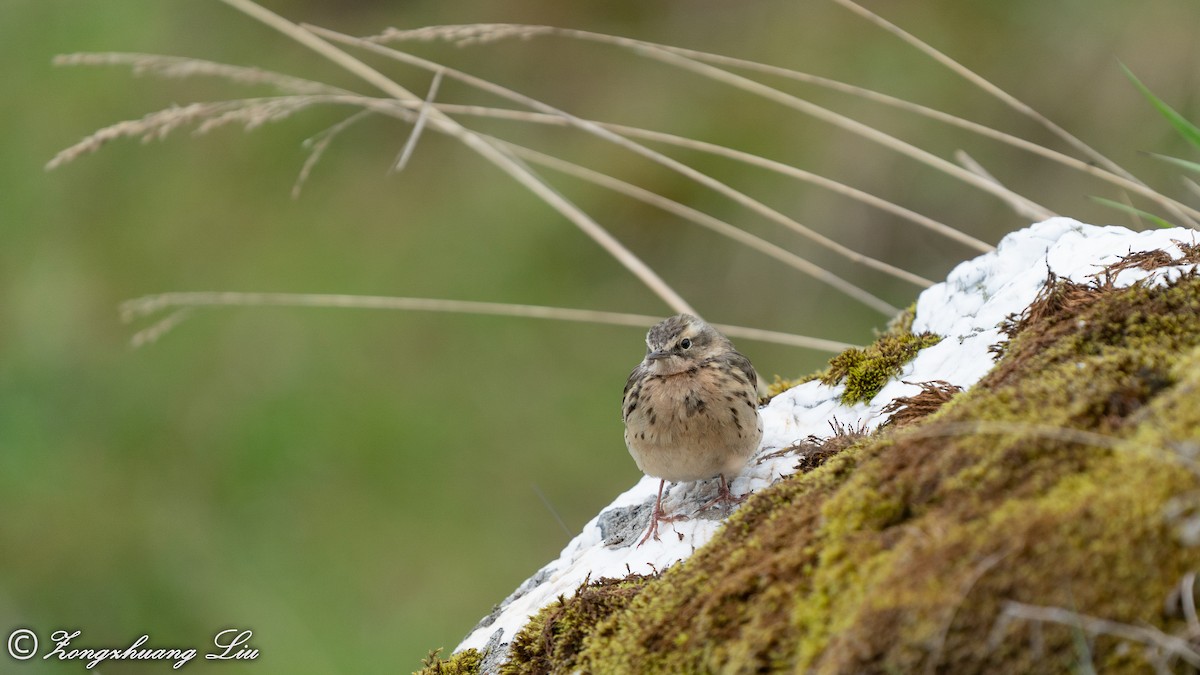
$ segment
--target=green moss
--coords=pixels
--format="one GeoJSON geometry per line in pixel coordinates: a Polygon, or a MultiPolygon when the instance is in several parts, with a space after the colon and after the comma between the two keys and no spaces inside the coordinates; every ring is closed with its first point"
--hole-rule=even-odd
{"type": "Polygon", "coordinates": [[[898,374],[904,365],[914,357],[920,349],[937,344],[941,338],[930,333],[914,334],[905,329],[894,329],[882,335],[872,344],[864,348],[852,348],[831,359],[829,369],[818,378],[826,385],[834,385],[845,381],[845,389],[840,400],[847,405],[870,401],[892,377],[898,374]]]}
{"type": "Polygon", "coordinates": [[[875,343],[865,348],[852,348],[834,357],[827,369],[796,378],[784,378],[777,374],[766,389],[765,401],[807,381],[819,380],[828,385],[834,385],[846,378],[847,387],[841,401],[848,404],[870,400],[879,391],[889,378],[899,372],[901,367],[915,356],[919,349],[937,343],[941,339],[928,333],[918,336],[912,335],[911,328],[915,318],[916,306],[914,302],[890,321],[885,332],[880,335],[875,343]]]}
{"type": "Polygon", "coordinates": [[[484,656],[477,649],[468,649],[451,655],[447,660],[439,658],[439,650],[432,651],[423,662],[424,668],[413,675],[479,675],[484,656]]]}
{"type": "Polygon", "coordinates": [[[911,304],[890,320],[886,328],[886,333],[911,333],[916,314],[916,302],[911,304]]]}
{"type": "Polygon", "coordinates": [[[571,663],[585,672],[756,672],[767,670],[825,673],[986,672],[1066,672],[1085,664],[1107,672],[1153,672],[1148,650],[1102,635],[1091,640],[1087,651],[1078,650],[1078,628],[1013,619],[999,624],[1007,601],[1065,608],[1093,616],[1180,633],[1186,624],[1162,616],[1163,601],[1183,574],[1196,569],[1200,552],[1181,543],[1164,514],[1169,501],[1200,494],[1200,475],[1181,467],[1178,450],[1200,440],[1200,279],[1185,278],[1164,289],[1058,288],[1051,306],[1015,328],[1003,358],[985,379],[920,420],[861,441],[810,472],[794,475],[753,496],[708,545],[646,585],[626,606],[598,622],[571,663]]]}

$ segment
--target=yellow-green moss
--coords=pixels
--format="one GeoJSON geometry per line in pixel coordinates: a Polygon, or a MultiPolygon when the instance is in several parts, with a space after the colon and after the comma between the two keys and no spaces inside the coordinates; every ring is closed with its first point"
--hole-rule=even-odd
{"type": "Polygon", "coordinates": [[[870,400],[886,382],[887,378],[899,372],[900,368],[915,356],[919,349],[936,343],[941,339],[928,333],[915,337],[911,331],[915,316],[916,305],[914,303],[890,320],[885,331],[879,335],[875,343],[865,348],[852,348],[834,357],[826,369],[796,378],[784,378],[777,374],[766,388],[766,401],[794,387],[809,381],[819,380],[830,386],[848,378],[846,392],[841,399],[848,404],[870,400]],[[914,342],[921,343],[909,349],[914,343],[913,338],[919,338],[914,342]]]}
{"type": "Polygon", "coordinates": [[[483,656],[477,649],[469,649],[456,653],[445,659],[439,657],[440,650],[433,651],[423,662],[424,667],[413,675],[479,675],[481,665],[483,661],[483,656]]]}
{"type": "Polygon", "coordinates": [[[1066,672],[1085,664],[1106,672],[1153,672],[1146,649],[1107,636],[1096,637],[1085,652],[1077,648],[1078,629],[1050,624],[1034,627],[1017,619],[996,629],[1005,601],[1060,607],[1107,619],[1179,633],[1184,621],[1162,617],[1163,600],[1182,575],[1200,566],[1200,549],[1185,547],[1164,515],[1169,500],[1200,495],[1200,476],[1173,459],[1178,448],[1200,442],[1200,279],[1185,278],[1167,288],[1084,288],[1081,302],[1059,303],[1018,328],[994,372],[926,418],[861,441],[811,472],[794,475],[753,496],[714,539],[689,559],[648,583],[629,605],[596,624],[572,664],[586,672],[726,672],[905,673],[1066,672]]]}
{"type": "Polygon", "coordinates": [[[907,307],[889,321],[885,332],[890,333],[911,333],[916,314],[916,303],[914,302],[907,307]]]}
{"type": "Polygon", "coordinates": [[[904,365],[914,357],[920,349],[937,344],[941,338],[930,333],[914,334],[905,329],[898,329],[884,334],[868,347],[849,349],[831,359],[829,369],[818,378],[826,385],[834,385],[845,381],[845,389],[840,400],[845,404],[850,405],[871,400],[891,378],[899,373],[904,365]]]}

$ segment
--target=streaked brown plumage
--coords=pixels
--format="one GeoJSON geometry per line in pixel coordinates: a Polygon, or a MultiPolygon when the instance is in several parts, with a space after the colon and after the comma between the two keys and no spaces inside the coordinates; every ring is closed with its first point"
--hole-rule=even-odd
{"type": "Polygon", "coordinates": [[[735,349],[731,342],[712,326],[691,315],[682,314],[666,319],[650,329],[646,337],[647,351],[644,359],[632,372],[625,388],[622,406],[626,445],[638,466],[645,474],[661,480],[649,530],[638,545],[657,535],[658,521],[669,520],[661,511],[661,498],[665,481],[679,482],[721,478],[718,500],[727,504],[736,500],[728,490],[728,480],[740,473],[762,438],[762,426],[757,407],[757,376],[749,360],[735,349]]]}

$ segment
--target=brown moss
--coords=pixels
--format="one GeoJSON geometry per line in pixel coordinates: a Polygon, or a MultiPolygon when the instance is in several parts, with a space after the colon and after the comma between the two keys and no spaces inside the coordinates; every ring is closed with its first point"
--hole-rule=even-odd
{"type": "Polygon", "coordinates": [[[1170,265],[1175,262],[1171,255],[1162,250],[1133,252],[1121,257],[1119,261],[1107,267],[1106,272],[1114,274],[1123,270],[1135,268],[1148,271],[1170,265]]]}
{"type": "Polygon", "coordinates": [[[1175,261],[1176,264],[1181,263],[1200,263],[1200,243],[1194,242],[1185,242],[1178,240],[1172,240],[1180,249],[1182,253],[1181,257],[1175,261]]]}
{"type": "Polygon", "coordinates": [[[826,437],[811,435],[799,442],[771,453],[764,454],[756,459],[757,464],[783,456],[794,455],[798,460],[794,470],[804,473],[813,470],[822,465],[831,458],[871,435],[863,425],[842,424],[835,418],[828,423],[833,433],[826,437]]]}
{"type": "MultiPolygon", "coordinates": [[[[1053,326],[1068,325],[1072,318],[1106,294],[1117,290],[1111,283],[1115,275],[1105,275],[1103,282],[1098,276],[1088,283],[1079,283],[1069,279],[1059,277],[1052,272],[1048,271],[1046,280],[1034,301],[1019,314],[1010,315],[1000,325],[1001,330],[1010,340],[1036,326],[1040,331],[1053,326]]],[[[1052,340],[1043,340],[1047,343],[1052,340]]]]}
{"type": "Polygon", "coordinates": [[[507,675],[553,673],[565,673],[574,671],[577,656],[582,649],[584,640],[598,623],[615,612],[626,607],[653,575],[632,574],[623,579],[603,578],[596,581],[585,581],[570,599],[561,597],[555,602],[539,611],[515,637],[511,646],[510,659],[500,671],[507,675]]]}
{"type": "Polygon", "coordinates": [[[1135,268],[1148,271],[1172,265],[1200,263],[1200,244],[1178,240],[1171,240],[1179,247],[1181,254],[1179,258],[1174,258],[1164,250],[1159,250],[1132,252],[1121,257],[1119,261],[1106,267],[1103,273],[1107,275],[1114,275],[1122,270],[1135,268]]]}
{"type": "Polygon", "coordinates": [[[1162,605],[1184,575],[1200,566],[1200,552],[1183,544],[1165,506],[1200,491],[1200,474],[1186,468],[1180,449],[1200,444],[1200,281],[1188,276],[1168,287],[1123,289],[1059,284],[1045,293],[1044,306],[1028,314],[997,368],[980,383],[921,419],[853,445],[810,472],[795,475],[753,496],[709,545],[647,585],[628,606],[598,623],[575,663],[586,672],[755,672],[781,670],[823,673],[955,672],[1061,672],[1086,665],[1110,672],[1153,672],[1145,649],[1113,637],[1095,637],[1083,652],[1077,628],[1012,620],[993,633],[1007,601],[1066,608],[1093,616],[1180,633],[1185,620],[1163,616],[1162,605]]]}
{"type": "Polygon", "coordinates": [[[891,415],[885,424],[892,426],[903,426],[919,420],[935,412],[963,389],[946,381],[938,380],[916,384],[921,387],[921,392],[911,397],[899,397],[895,399],[882,409],[880,413],[891,415]]]}

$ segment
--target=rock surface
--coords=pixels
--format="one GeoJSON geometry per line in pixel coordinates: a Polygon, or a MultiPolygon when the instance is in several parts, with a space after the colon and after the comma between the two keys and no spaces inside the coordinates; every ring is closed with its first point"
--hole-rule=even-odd
{"type": "MultiPolygon", "coordinates": [[[[921,350],[868,401],[849,405],[843,402],[844,384],[830,386],[817,381],[806,382],[773,398],[763,410],[764,436],[760,451],[731,486],[736,494],[765,492],[762,499],[749,501],[722,531],[719,511],[662,527],[662,541],[651,541],[639,548],[634,545],[647,525],[658,481],[645,477],[590,521],[557,559],[546,565],[507,598],[464,639],[455,652],[473,649],[485,652],[484,673],[498,669],[519,630],[540,610],[576,592],[589,580],[658,573],[689,559],[714,538],[755,537],[760,530],[762,540],[773,536],[769,528],[746,524],[770,512],[761,504],[772,496],[793,490],[786,501],[812,499],[816,483],[844,491],[844,484],[856,480],[851,472],[825,477],[838,469],[826,468],[792,479],[784,479],[797,471],[807,471],[802,456],[815,446],[800,443],[810,436],[827,437],[836,426],[871,431],[889,419],[888,405],[899,398],[916,396],[923,391],[920,383],[939,381],[969,390],[986,376],[998,387],[1005,383],[996,375],[996,345],[1002,345],[1014,331],[1010,316],[1020,314],[1043,295],[1048,278],[1117,290],[1139,281],[1148,287],[1171,285],[1197,265],[1193,263],[1110,267],[1134,252],[1163,251],[1171,260],[1186,259],[1196,233],[1189,230],[1158,230],[1137,233],[1118,227],[1096,227],[1057,217],[1006,236],[995,251],[956,266],[945,281],[923,292],[918,300],[911,330],[915,333],[932,332],[943,340],[921,350]]],[[[881,663],[908,666],[929,661],[896,659],[883,647],[839,645],[839,632],[825,625],[823,637],[813,630],[803,631],[804,617],[774,617],[801,631],[803,641],[794,632],[783,631],[799,642],[783,649],[774,628],[764,631],[766,643],[758,644],[749,625],[757,619],[731,620],[744,625],[736,631],[706,637],[695,634],[695,626],[673,628],[681,651],[694,640],[729,640],[729,650],[681,653],[679,661],[641,662],[615,647],[624,638],[634,644],[657,631],[646,624],[628,630],[616,628],[617,638],[592,650],[596,658],[622,659],[624,666],[641,668],[728,667],[731,671],[750,670],[777,662],[835,672],[847,667],[869,671],[881,663]],[[746,644],[739,652],[738,639],[746,644]]],[[[909,503],[910,493],[898,501],[880,496],[887,488],[877,485],[865,487],[877,500],[852,499],[840,507],[867,509],[849,520],[868,532],[863,539],[873,539],[882,529],[891,531],[883,540],[894,546],[909,546],[907,527],[935,527],[943,516],[947,533],[962,523],[950,523],[965,507],[950,515],[919,517],[927,506],[909,503]]],[[[817,577],[832,563],[826,558],[836,552],[878,567],[887,559],[873,549],[869,555],[844,542],[828,543],[829,532],[804,535],[814,537],[812,547],[825,542],[805,568],[817,577]]],[[[714,496],[716,485],[711,482],[673,485],[663,499],[669,513],[691,513],[714,496]]],[[[959,586],[1001,564],[1000,559],[1021,557],[1022,552],[991,550],[985,545],[951,568],[959,586]]],[[[1146,385],[1155,391],[1132,391],[1126,412],[1118,401],[1116,415],[1130,414],[1153,396],[1180,383],[1170,365],[1164,363],[1160,374],[1165,383],[1146,385]]],[[[948,636],[956,618],[952,613],[949,624],[935,622],[933,645],[924,645],[924,659],[936,653],[935,665],[959,648],[948,636]]],[[[864,477],[872,474],[861,466],[898,461],[875,449],[841,462],[843,472],[858,466],[864,477]]],[[[680,612],[680,599],[656,590],[635,601],[642,611],[657,602],[680,612]]],[[[794,593],[812,593],[821,579],[797,580],[778,571],[785,583],[798,586],[794,593]]],[[[967,448],[963,453],[979,463],[976,472],[993,471],[992,461],[967,448]]],[[[820,497],[822,518],[834,523],[842,513],[826,512],[836,500],[820,497]]],[[[852,605],[853,616],[833,616],[835,622],[853,621],[869,609],[869,603],[852,605]]],[[[934,495],[947,488],[941,475],[924,479],[934,495]]],[[[683,570],[671,569],[675,585],[681,585],[695,565],[687,563],[683,570]]],[[[855,570],[853,577],[863,584],[877,583],[868,570],[855,570]]],[[[815,594],[807,602],[833,604],[842,601],[815,594]]],[[[1061,476],[1056,472],[1054,480],[1046,479],[1043,489],[1058,488],[1061,476]]],[[[942,472],[950,475],[969,462],[965,459],[942,472]]],[[[1046,416],[1062,426],[1074,417],[1046,416]]],[[[1188,426],[1187,441],[1200,437],[1200,431],[1188,426]]],[[[1162,485],[1155,484],[1148,490],[1164,496],[1162,485]]],[[[715,605],[693,610],[701,617],[715,605]]],[[[748,549],[764,546],[757,538],[748,549]]],[[[705,581],[717,571],[705,570],[705,581]]],[[[969,470],[961,480],[974,480],[969,470]]],[[[889,471],[910,471],[894,466],[889,471]]],[[[930,592],[940,600],[946,595],[930,592]]],[[[922,639],[931,640],[927,629],[922,639]]],[[[861,594],[860,588],[846,595],[861,594]]]]}

